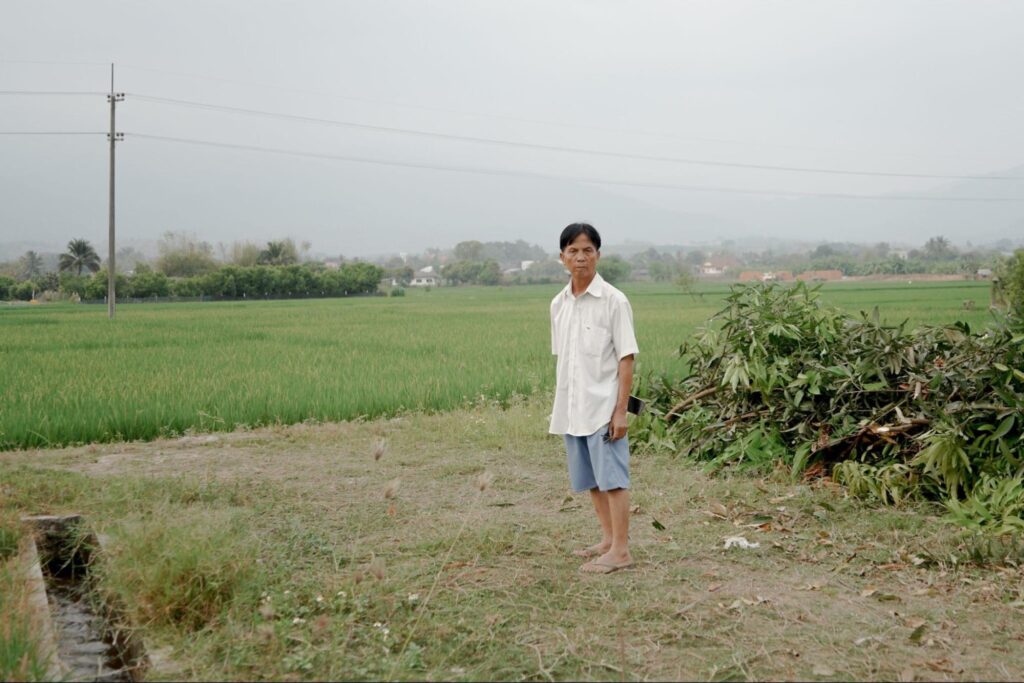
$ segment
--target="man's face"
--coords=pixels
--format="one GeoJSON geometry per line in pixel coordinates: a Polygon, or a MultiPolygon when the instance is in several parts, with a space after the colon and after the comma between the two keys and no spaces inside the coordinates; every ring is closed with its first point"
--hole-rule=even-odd
{"type": "Polygon", "coordinates": [[[596,272],[596,266],[600,257],[600,253],[585,233],[581,233],[576,239],[566,246],[560,255],[561,261],[574,277],[585,279],[592,278],[596,272]]]}

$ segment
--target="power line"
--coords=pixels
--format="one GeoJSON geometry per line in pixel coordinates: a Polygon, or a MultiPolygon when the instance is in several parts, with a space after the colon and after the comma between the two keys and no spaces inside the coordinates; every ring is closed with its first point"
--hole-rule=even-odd
{"type": "Polygon", "coordinates": [[[100,91],[39,91],[17,90],[12,90],[8,91],[0,91],[0,95],[44,95],[67,96],[86,95],[90,96],[103,95],[108,94],[100,91]]]}
{"type": "Polygon", "coordinates": [[[531,172],[479,167],[442,165],[413,162],[403,162],[344,155],[339,155],[239,144],[139,133],[127,133],[131,137],[158,141],[307,158],[331,160],[396,167],[498,176],[520,177],[534,179],[566,181],[605,185],[751,195],[791,197],[805,197],[862,200],[965,202],[982,203],[1012,203],[1024,201],[1014,197],[985,197],[981,198],[901,195],[861,195],[857,194],[751,190],[736,188],[675,184],[623,181],[589,177],[551,175],[531,172]]]}
{"type": "Polygon", "coordinates": [[[456,141],[556,152],[583,154],[615,158],[751,170],[859,176],[954,180],[976,180],[1021,181],[1024,177],[929,174],[803,167],[768,164],[740,163],[678,157],[624,153],[586,148],[530,143],[491,138],[443,133],[414,129],[379,125],[274,112],[185,100],[129,93],[136,100],[284,120],[314,124],[347,127],[378,132],[393,133],[456,141]]]}
{"type": "Polygon", "coordinates": [[[530,118],[499,114],[467,111],[426,105],[358,97],[279,85],[260,83],[139,66],[119,65],[124,68],[180,77],[246,86],[247,87],[282,91],[348,101],[441,113],[551,126],[669,139],[685,142],[694,142],[726,144],[758,145],[772,147],[800,149],[816,149],[806,146],[776,144],[722,139],[678,136],[664,133],[625,128],[619,128],[530,118]]]}
{"type": "Polygon", "coordinates": [[[21,64],[44,65],[79,66],[109,66],[109,62],[72,61],[51,61],[29,60],[0,60],[0,63],[7,64],[21,64]]]}
{"type": "Polygon", "coordinates": [[[19,135],[105,135],[108,133],[101,131],[0,131],[0,135],[8,135],[12,136],[19,135]]]}
{"type": "MultiPolygon", "coordinates": [[[[633,135],[673,140],[690,143],[694,142],[816,151],[848,152],[849,150],[816,147],[805,145],[771,143],[756,141],[698,137],[688,137],[644,130],[547,120],[499,114],[458,110],[449,108],[359,97],[279,85],[253,82],[214,76],[188,73],[135,65],[118,65],[124,68],[186,78],[239,85],[253,88],[275,90],[355,102],[450,114],[541,125],[633,135]]],[[[897,152],[896,156],[917,156],[897,152]]]]}

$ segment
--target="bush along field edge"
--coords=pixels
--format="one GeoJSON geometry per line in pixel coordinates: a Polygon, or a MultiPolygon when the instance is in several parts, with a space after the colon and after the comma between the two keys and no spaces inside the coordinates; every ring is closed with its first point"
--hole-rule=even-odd
{"type": "Polygon", "coordinates": [[[977,333],[964,323],[906,329],[906,323],[893,325],[880,322],[877,310],[854,317],[820,303],[817,289],[800,284],[789,288],[772,285],[736,286],[726,299],[726,306],[678,350],[690,369],[685,377],[649,376],[640,380],[640,392],[648,398],[650,410],[633,424],[632,443],[654,450],[668,451],[705,463],[711,471],[723,468],[768,470],[785,466],[795,478],[830,477],[854,495],[889,505],[924,499],[944,504],[950,520],[985,535],[1011,535],[1024,529],[1024,324],[1018,314],[993,311],[994,322],[977,333]]]}

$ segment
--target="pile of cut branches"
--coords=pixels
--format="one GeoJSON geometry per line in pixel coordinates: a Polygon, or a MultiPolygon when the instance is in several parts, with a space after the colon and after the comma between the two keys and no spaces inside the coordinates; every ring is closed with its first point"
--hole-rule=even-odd
{"type": "Polygon", "coordinates": [[[633,441],[691,456],[715,466],[772,467],[785,462],[796,475],[829,474],[856,493],[891,503],[913,498],[943,499],[954,513],[993,529],[1023,528],[1024,494],[1024,329],[1016,318],[1000,318],[977,334],[964,323],[907,330],[905,325],[882,325],[876,312],[855,317],[820,304],[816,288],[763,285],[734,287],[724,308],[679,349],[689,365],[689,375],[680,379],[661,377],[645,379],[651,410],[633,426],[633,441]]]}

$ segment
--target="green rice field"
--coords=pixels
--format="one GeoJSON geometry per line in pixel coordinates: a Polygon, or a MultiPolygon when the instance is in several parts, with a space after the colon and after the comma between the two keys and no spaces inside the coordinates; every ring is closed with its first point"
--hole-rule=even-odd
{"type": "MultiPolygon", "coordinates": [[[[548,302],[559,288],[551,286],[445,288],[409,291],[406,297],[177,304],[120,305],[115,321],[107,320],[105,306],[63,304],[0,307],[0,450],[104,441],[146,439],[195,431],[229,430],[244,425],[340,420],[394,414],[409,410],[439,411],[482,401],[508,401],[511,397],[549,391],[553,383],[553,361],[549,353],[548,302]]],[[[987,283],[964,282],[910,283],[832,283],[822,289],[823,300],[852,312],[879,307],[884,320],[942,324],[961,319],[977,327],[989,320],[987,283]]],[[[667,285],[629,282],[621,288],[631,297],[640,348],[637,373],[679,372],[678,346],[692,331],[720,308],[727,286],[706,286],[698,299],[667,285]]]]}

